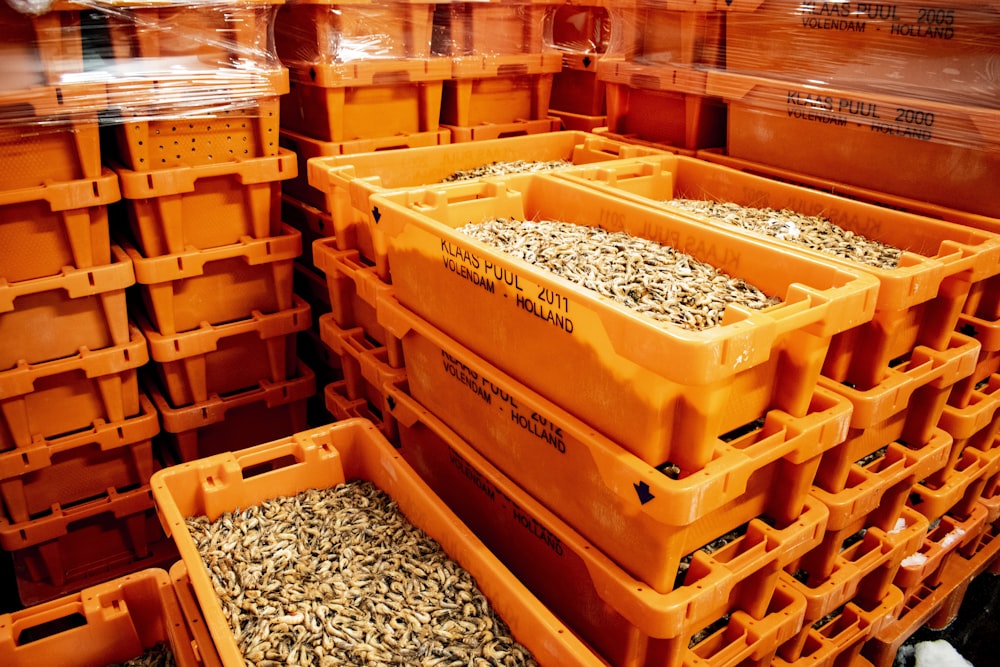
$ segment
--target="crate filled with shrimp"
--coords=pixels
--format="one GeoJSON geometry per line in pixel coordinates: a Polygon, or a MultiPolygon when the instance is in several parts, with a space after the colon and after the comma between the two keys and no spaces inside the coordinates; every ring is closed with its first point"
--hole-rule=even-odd
{"type": "Polygon", "coordinates": [[[187,626],[170,578],[163,567],[151,567],[116,577],[64,596],[1,616],[0,625],[7,629],[0,648],[12,667],[52,662],[69,667],[100,664],[173,664],[182,667],[194,667],[203,664],[199,658],[206,649],[187,626]]]}
{"type": "Polygon", "coordinates": [[[458,514],[546,605],[561,617],[610,664],[673,666],[704,660],[765,662],[776,646],[799,630],[803,599],[791,592],[777,576],[781,565],[808,549],[822,529],[823,509],[814,501],[807,503],[795,521],[780,529],[762,516],[694,548],[672,572],[669,590],[658,590],[617,563],[479,454],[474,443],[464,440],[408,394],[404,385],[389,388],[394,401],[391,418],[398,422],[399,451],[458,514]]]}
{"type": "Polygon", "coordinates": [[[507,137],[496,139],[417,148],[400,152],[390,151],[312,159],[307,165],[309,185],[325,199],[325,209],[331,212],[335,229],[333,235],[340,250],[357,249],[365,260],[375,264],[380,278],[391,283],[386,257],[385,241],[378,224],[379,212],[369,204],[370,195],[392,189],[409,188],[522,172],[556,169],[573,165],[654,154],[656,149],[641,147],[583,132],[549,132],[537,135],[507,137]]]}
{"type": "Polygon", "coordinates": [[[560,174],[598,189],[741,233],[763,237],[794,251],[820,254],[839,263],[869,272],[880,280],[877,308],[871,322],[836,337],[824,368],[824,375],[866,390],[885,379],[891,367],[911,353],[917,344],[941,350],[947,347],[971,291],[995,279],[1000,271],[1000,235],[959,224],[885,208],[753,175],[696,159],[673,155],[663,155],[564,170],[560,174]]]}
{"type": "Polygon", "coordinates": [[[335,423],[237,452],[229,452],[156,473],[152,482],[159,515],[178,547],[223,666],[272,658],[302,663],[322,655],[349,661],[362,654],[384,661],[412,661],[423,655],[466,661],[481,657],[578,666],[602,664],[455,516],[371,424],[361,419],[335,423]],[[273,613],[247,615],[235,600],[244,593],[221,583],[249,568],[265,567],[272,573],[257,582],[263,612],[269,595],[285,597],[284,575],[295,571],[295,587],[308,586],[311,595],[293,610],[272,603],[273,613]],[[340,614],[370,618],[369,622],[347,625],[331,622],[338,609],[340,614]],[[280,629],[306,620],[304,643],[280,629]],[[244,547],[220,549],[229,540],[244,543],[243,529],[257,536],[244,547]],[[338,529],[323,517],[336,518],[338,529]],[[414,596],[396,593],[413,589],[414,596]]]}
{"type": "Polygon", "coordinates": [[[372,196],[371,204],[380,211],[395,295],[406,308],[653,465],[670,462],[691,473],[710,463],[717,438],[779,409],[795,417],[807,414],[832,336],[870,320],[876,300],[877,281],[868,274],[599,192],[551,175],[531,174],[467,184],[446,185],[372,196]]]}

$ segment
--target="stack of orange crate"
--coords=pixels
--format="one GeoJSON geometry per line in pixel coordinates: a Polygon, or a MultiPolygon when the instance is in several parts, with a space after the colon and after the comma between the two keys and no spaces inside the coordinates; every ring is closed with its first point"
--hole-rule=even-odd
{"type": "Polygon", "coordinates": [[[598,63],[598,79],[605,85],[607,126],[611,134],[689,154],[696,150],[726,145],[726,108],[722,99],[707,91],[707,71],[722,64],[725,52],[723,27],[726,13],[717,2],[677,2],[673,0],[634,0],[610,4],[611,35],[607,51],[598,63]]]}
{"type": "Polygon", "coordinates": [[[288,73],[277,60],[270,37],[277,6],[270,1],[241,0],[186,4],[128,2],[106,14],[116,80],[109,84],[114,124],[114,154],[107,157],[121,181],[123,204],[118,226],[123,247],[136,270],[135,318],[148,342],[152,361],[145,382],[162,421],[164,446],[175,460],[185,461],[286,436],[306,427],[306,400],[316,392],[313,372],[296,357],[297,334],[311,325],[310,307],[292,294],[293,262],[301,253],[301,233],[281,221],[281,184],[296,175],[296,156],[278,146],[279,99],[288,89],[288,73]]]}
{"type": "Polygon", "coordinates": [[[129,319],[125,290],[136,282],[132,262],[122,248],[111,242],[108,207],[121,198],[116,174],[102,167],[97,116],[108,107],[107,89],[84,76],[84,43],[89,37],[81,28],[81,6],[58,2],[47,13],[29,17],[0,6],[5,74],[0,95],[2,114],[0,165],[4,189],[0,195],[0,451],[0,545],[12,555],[20,600],[27,605],[77,591],[88,584],[177,557],[156,519],[148,483],[155,466],[151,440],[160,431],[155,410],[139,388],[137,369],[149,360],[145,337],[129,319]]]}
{"type": "Polygon", "coordinates": [[[546,22],[546,42],[562,53],[562,69],[553,76],[549,114],[561,120],[563,129],[589,131],[606,126],[606,101],[604,84],[597,75],[597,63],[607,49],[611,34],[611,24],[607,0],[570,0],[552,8],[546,22]]]}
{"type": "Polygon", "coordinates": [[[442,125],[451,130],[451,142],[462,142],[547,132],[560,127],[560,120],[548,115],[554,75],[562,70],[562,54],[548,46],[545,39],[546,16],[553,6],[562,4],[562,0],[516,0],[511,2],[483,1],[444,3],[437,5],[434,17],[433,52],[451,58],[450,75],[444,86],[440,117],[442,125]]]}

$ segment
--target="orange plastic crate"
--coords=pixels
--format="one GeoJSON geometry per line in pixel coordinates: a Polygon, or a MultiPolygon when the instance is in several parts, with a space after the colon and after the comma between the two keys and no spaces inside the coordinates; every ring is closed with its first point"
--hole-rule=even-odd
{"type": "Polygon", "coordinates": [[[712,0],[705,2],[699,0],[682,2],[674,0],[628,0],[623,2],[608,3],[611,25],[610,42],[607,49],[608,55],[623,60],[646,64],[665,65],[681,64],[720,69],[725,65],[725,14],[719,10],[731,9],[732,0],[723,5],[712,0]]]}
{"type": "Polygon", "coordinates": [[[437,131],[442,107],[442,87],[451,74],[451,63],[443,57],[399,60],[362,60],[355,62],[311,68],[312,77],[292,80],[290,92],[281,98],[281,120],[283,128],[325,142],[347,142],[377,139],[389,141],[391,137],[437,131]]]}
{"type": "Polygon", "coordinates": [[[18,523],[37,518],[51,510],[54,505],[67,506],[101,496],[110,488],[120,492],[148,484],[154,468],[152,439],[159,431],[157,414],[151,402],[141,394],[139,415],[117,422],[97,422],[91,429],[51,440],[38,442],[35,446],[0,452],[0,499],[7,521],[18,523]]]}
{"type": "Polygon", "coordinates": [[[206,667],[222,667],[221,659],[215,647],[194,592],[186,566],[182,560],[179,560],[169,568],[169,573],[185,624],[192,638],[199,665],[206,667]]]}
{"type": "Polygon", "coordinates": [[[82,6],[69,2],[55,2],[45,7],[45,11],[40,13],[22,13],[7,4],[0,8],[0,56],[4,63],[5,75],[0,94],[8,91],[61,83],[68,75],[83,72],[83,43],[80,20],[82,6]]]}
{"type": "MultiPolygon", "coordinates": [[[[972,285],[992,279],[1000,270],[1000,236],[957,224],[888,209],[760,177],[694,158],[668,154],[564,170],[559,175],[585,182],[591,186],[658,207],[673,198],[699,199],[798,212],[805,215],[821,215],[842,228],[905,250],[898,269],[884,270],[839,259],[833,261],[870,272],[880,280],[877,309],[871,322],[839,335],[832,343],[823,375],[867,389],[882,381],[891,361],[910,353],[916,344],[944,350],[956,326],[972,285]]],[[[681,212],[695,219],[736,231],[741,228],[720,220],[681,212]]],[[[814,254],[797,243],[770,239],[789,250],[814,254]]]]}
{"type": "Polygon", "coordinates": [[[153,383],[148,383],[146,387],[160,415],[163,429],[161,440],[182,463],[224,452],[242,449],[288,435],[306,427],[306,400],[316,393],[315,374],[301,362],[294,376],[281,382],[262,380],[255,387],[224,396],[213,394],[208,400],[185,407],[174,408],[153,383]]]}
{"type": "Polygon", "coordinates": [[[606,107],[605,86],[597,74],[597,57],[591,54],[574,54],[563,54],[562,70],[554,74],[550,99],[550,107],[586,116],[599,116],[605,114],[606,107]]]}
{"type": "MultiPolygon", "coordinates": [[[[44,116],[38,116],[28,113],[22,117],[18,104],[5,104],[4,96],[0,95],[0,113],[10,113],[24,122],[3,124],[0,129],[0,176],[7,187],[11,189],[42,186],[49,182],[62,182],[101,177],[102,169],[97,111],[90,111],[44,116]]],[[[62,94],[62,89],[53,89],[53,95],[62,94]]]]}
{"type": "Polygon", "coordinates": [[[254,387],[262,380],[281,382],[290,378],[297,370],[296,333],[306,329],[311,325],[310,306],[296,297],[292,308],[269,314],[254,311],[249,318],[218,325],[202,324],[199,328],[179,334],[162,335],[143,317],[137,315],[137,322],[147,339],[153,364],[152,369],[157,375],[171,405],[177,408],[206,401],[214,394],[225,395],[254,387]]]}
{"type": "Polygon", "coordinates": [[[1000,467],[1000,449],[995,448],[985,452],[967,447],[955,461],[952,468],[946,476],[939,474],[921,480],[912,487],[908,502],[911,506],[929,519],[934,520],[948,513],[956,517],[965,518],[976,504],[984,489],[987,481],[1000,467]]]}
{"type": "Polygon", "coordinates": [[[0,244],[5,250],[0,256],[0,278],[10,283],[59,274],[65,267],[88,268],[112,262],[107,205],[121,199],[116,175],[109,170],[104,170],[99,177],[62,182],[52,181],[42,184],[18,186],[11,184],[11,189],[0,191],[0,244]]]}
{"type": "Polygon", "coordinates": [[[160,568],[150,568],[114,578],[76,593],[0,616],[0,650],[8,667],[27,667],[38,664],[56,664],[68,667],[80,667],[123,663],[162,643],[168,647],[178,667],[197,667],[202,664],[195,650],[201,649],[186,624],[168,573],[160,568]]]}
{"type": "Polygon", "coordinates": [[[302,234],[303,251],[298,263],[310,267],[314,265],[312,246],[315,241],[332,236],[334,232],[334,226],[331,214],[288,194],[282,194],[281,216],[283,221],[296,229],[302,234]]]}
{"type": "Polygon", "coordinates": [[[109,85],[109,95],[114,111],[116,157],[126,168],[141,171],[200,165],[278,155],[280,98],[289,92],[288,72],[284,69],[235,71],[221,76],[209,73],[201,78],[189,72],[178,80],[126,79],[109,85]]]}
{"type": "Polygon", "coordinates": [[[894,621],[905,599],[899,588],[891,587],[882,599],[874,602],[855,600],[847,602],[842,609],[826,618],[811,623],[794,639],[781,646],[771,664],[775,667],[835,667],[841,665],[862,667],[866,664],[859,654],[865,642],[874,634],[894,621]]]}
{"type": "Polygon", "coordinates": [[[605,52],[611,39],[612,23],[609,8],[613,3],[603,0],[583,0],[579,2],[570,2],[550,8],[546,16],[544,41],[546,45],[559,49],[571,54],[600,54],[605,52]]]}
{"type": "Polygon", "coordinates": [[[585,188],[552,175],[530,174],[493,181],[374,195],[370,204],[379,207],[395,294],[404,305],[491,362],[593,426],[653,466],[671,461],[690,474],[709,463],[719,435],[756,420],[774,408],[798,417],[807,413],[831,336],[871,319],[875,301],[873,277],[789,252],[756,239],[738,236],[585,188]],[[698,333],[663,325],[598,298],[596,294],[455,232],[467,221],[509,216],[518,219],[545,219],[591,225],[595,224],[665,243],[783,298],[783,303],[762,313],[730,307],[724,324],[698,333]],[[658,349],[655,359],[641,350],[658,349]],[[456,313],[473,313],[473,318],[455,317],[456,313]]]}
{"type": "Polygon", "coordinates": [[[919,629],[926,624],[935,628],[942,628],[954,618],[970,582],[991,567],[1000,552],[1000,536],[995,525],[986,531],[972,556],[952,559],[946,565],[939,584],[934,587],[926,586],[908,597],[898,619],[878,632],[868,641],[863,649],[863,655],[870,660],[875,667],[891,667],[900,646],[919,629]],[[944,618],[937,618],[942,611],[946,613],[944,618]]]}
{"type": "Polygon", "coordinates": [[[484,124],[505,124],[517,121],[534,121],[546,119],[551,97],[553,75],[562,69],[562,56],[557,51],[490,57],[468,57],[455,59],[451,72],[451,78],[444,82],[440,111],[440,122],[447,126],[469,127],[484,124]]]}
{"type": "Polygon", "coordinates": [[[945,0],[929,7],[915,0],[905,0],[888,5],[876,4],[829,8],[821,3],[807,5],[789,0],[751,0],[727,3],[725,22],[725,69],[797,81],[822,81],[838,88],[884,92],[962,104],[998,107],[1000,89],[992,72],[991,58],[1000,48],[1000,8],[990,3],[977,3],[966,0],[945,0]]]}
{"type": "Polygon", "coordinates": [[[824,391],[816,394],[806,415],[797,419],[777,410],[769,412],[762,425],[714,442],[710,463],[698,471],[683,470],[676,480],[639,459],[576,418],[389,300],[379,300],[379,317],[390,331],[401,336],[410,392],[418,400],[528,492],[536,496],[633,575],[661,593],[672,589],[680,558],[758,515],[767,514],[779,527],[794,521],[802,507],[823,451],[839,442],[850,413],[845,402],[824,391]]]}
{"type": "Polygon", "coordinates": [[[929,529],[924,541],[918,550],[905,556],[894,578],[894,584],[908,596],[918,591],[919,587],[926,585],[934,586],[939,582],[945,565],[949,559],[961,553],[968,557],[974,554],[983,533],[987,530],[989,512],[986,506],[976,502],[966,516],[961,519],[947,515],[941,516],[937,526],[929,529]]]}
{"type": "Polygon", "coordinates": [[[435,8],[432,53],[456,57],[473,55],[492,56],[502,56],[542,52],[544,46],[546,14],[556,5],[562,4],[562,0],[524,0],[506,1],[489,0],[482,1],[440,3],[435,8]]]}
{"type": "Polygon", "coordinates": [[[327,488],[348,480],[359,479],[372,482],[393,499],[412,522],[441,544],[445,551],[475,578],[478,586],[504,618],[516,639],[525,645],[541,664],[576,665],[600,665],[600,661],[547,610],[488,550],[429,489],[377,431],[373,425],[360,419],[325,426],[236,453],[228,453],[156,473],[152,484],[162,523],[169,528],[181,553],[199,603],[224,665],[243,665],[243,660],[209,579],[208,572],[184,524],[184,518],[207,514],[211,520],[223,511],[254,505],[272,497],[293,495],[308,488],[327,488]],[[216,481],[216,490],[210,493],[202,481],[207,473],[216,481]],[[241,470],[251,467],[260,474],[244,478],[241,470]]]}
{"type": "Polygon", "coordinates": [[[598,79],[605,84],[607,125],[610,132],[638,137],[638,139],[669,147],[692,150],[726,145],[726,127],[727,109],[721,98],[707,91],[707,72],[685,65],[650,65],[605,56],[597,64],[598,79]]]}
{"type": "Polygon", "coordinates": [[[537,139],[538,135],[561,130],[562,126],[559,118],[548,116],[547,117],[535,120],[516,120],[511,122],[501,123],[486,122],[471,126],[441,125],[447,128],[451,136],[451,143],[462,143],[483,141],[531,135],[537,139]]]}
{"type": "Polygon", "coordinates": [[[331,312],[330,298],[325,275],[311,266],[297,261],[294,267],[294,294],[302,298],[310,305],[315,321],[320,315],[331,312]]]}
{"type": "Polygon", "coordinates": [[[271,313],[292,308],[292,261],[301,254],[301,233],[284,224],[281,235],[259,239],[242,238],[238,243],[207,249],[188,249],[183,252],[148,259],[127,242],[121,243],[135,266],[136,279],[150,319],[160,334],[171,335],[195,329],[203,323],[218,324],[249,317],[255,311],[271,313]]]}
{"type": "Polygon", "coordinates": [[[577,132],[549,132],[528,136],[465,142],[443,146],[415,148],[403,151],[376,152],[311,160],[307,166],[309,181],[315,191],[326,197],[322,207],[332,214],[336,246],[342,250],[357,249],[362,257],[376,265],[379,277],[389,283],[386,242],[378,227],[378,215],[368,202],[371,195],[389,190],[434,185],[458,170],[472,169],[499,161],[548,161],[563,160],[578,164],[653,154],[653,150],[601,138],[592,134],[577,132]]]}
{"type": "Polygon", "coordinates": [[[83,348],[76,354],[62,359],[36,364],[19,363],[16,368],[0,373],[0,452],[13,448],[34,446],[40,439],[53,438],[93,427],[96,421],[119,422],[138,414],[140,410],[139,394],[136,369],[149,361],[146,341],[138,328],[131,325],[129,343],[95,350],[83,348]]]}
{"type": "MultiPolygon", "coordinates": [[[[986,453],[998,445],[997,436],[1000,431],[1000,419],[997,419],[997,412],[1000,408],[1000,376],[992,374],[974,388],[964,407],[958,408],[950,404],[945,406],[939,421],[939,426],[949,433],[954,439],[955,445],[952,450],[946,471],[950,471],[966,446],[986,453]]],[[[953,398],[957,387],[952,390],[953,398]]]]}
{"type": "Polygon", "coordinates": [[[548,112],[550,118],[554,118],[560,122],[560,126],[562,130],[587,132],[595,132],[601,129],[606,129],[607,119],[605,115],[597,116],[591,116],[573,113],[550,108],[548,112]]]}
{"type": "Polygon", "coordinates": [[[315,65],[375,59],[425,58],[431,55],[431,47],[435,1],[391,0],[379,2],[368,0],[349,0],[345,2],[327,0],[318,2],[287,4],[279,8],[275,24],[275,37],[278,54],[284,64],[294,69],[315,65]]]}
{"type": "Polygon", "coordinates": [[[685,664],[738,664],[740,660],[760,656],[800,627],[803,600],[778,579],[779,568],[814,543],[822,529],[823,513],[818,504],[807,506],[799,520],[781,531],[756,518],[750,521],[743,535],[711,554],[695,549],[682,584],[667,592],[658,592],[624,570],[476,452],[474,443],[467,443],[401,389],[389,391],[396,404],[393,416],[399,420],[400,454],[539,598],[611,664],[674,666],[685,664]],[[693,638],[713,622],[728,615],[728,624],[692,647],[693,638]]]}
{"type": "Polygon", "coordinates": [[[264,238],[280,234],[280,202],[282,182],[296,175],[296,158],[290,151],[280,151],[279,156],[142,172],[120,168],[116,170],[128,208],[130,228],[144,257],[153,257],[182,252],[191,248],[203,249],[236,243],[243,237],[264,238]]]}
{"type": "Polygon", "coordinates": [[[280,136],[281,145],[295,152],[298,157],[298,176],[284,184],[283,192],[307,204],[328,212],[324,193],[310,185],[308,179],[308,161],[314,158],[333,158],[340,156],[363,154],[387,151],[397,149],[436,146],[451,143],[451,134],[446,128],[434,131],[392,135],[371,139],[360,139],[344,142],[324,142],[284,129],[280,136]]]}
{"type": "MultiPolygon", "coordinates": [[[[365,336],[364,330],[360,328],[347,329],[337,325],[332,313],[320,318],[319,329],[322,342],[336,355],[344,383],[347,398],[351,400],[364,399],[374,410],[377,415],[384,416],[378,422],[386,423],[384,415],[390,411],[391,404],[388,399],[386,386],[406,380],[406,372],[402,369],[394,368],[388,364],[386,348],[375,344],[365,336]]],[[[391,438],[393,433],[383,428],[383,432],[391,438]]]]}
{"type": "Polygon", "coordinates": [[[0,348],[0,369],[9,370],[21,363],[36,364],[76,354],[82,348],[93,350],[129,343],[129,329],[125,290],[136,282],[131,261],[121,248],[113,246],[112,253],[115,263],[84,269],[66,268],[58,275],[13,283],[0,284],[0,338],[5,342],[0,348]]]}
{"type": "MultiPolygon", "coordinates": [[[[378,295],[391,292],[391,287],[380,280],[374,267],[366,266],[361,262],[358,252],[354,250],[337,250],[334,238],[317,241],[314,245],[314,262],[317,269],[325,274],[331,312],[336,324],[345,329],[359,327],[363,329],[366,335],[381,344],[393,347],[395,356],[398,345],[386,332],[383,325],[379,323],[376,312],[378,295]]],[[[394,356],[394,363],[399,358],[394,356]]]]}
{"type": "Polygon", "coordinates": [[[891,194],[993,217],[1000,217],[1000,205],[993,195],[993,186],[1000,178],[999,124],[1000,109],[952,105],[879,93],[857,92],[723,72],[708,72],[707,94],[724,98],[728,104],[728,153],[732,156],[891,194]],[[955,178],[954,164],[962,165],[963,178],[955,178]]]}
{"type": "Polygon", "coordinates": [[[67,589],[77,590],[124,573],[163,565],[162,560],[172,552],[172,559],[176,561],[176,551],[166,538],[157,520],[150,487],[146,486],[121,493],[110,490],[100,498],[68,507],[53,506],[51,514],[25,522],[13,523],[0,519],[0,544],[6,550],[11,551],[22,602],[27,605],[66,594],[67,589]]]}

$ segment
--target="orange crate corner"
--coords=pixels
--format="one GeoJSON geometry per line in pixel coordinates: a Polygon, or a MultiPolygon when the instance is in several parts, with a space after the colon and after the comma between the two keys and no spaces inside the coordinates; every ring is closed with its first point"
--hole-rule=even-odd
{"type": "Polygon", "coordinates": [[[347,329],[357,327],[362,328],[366,335],[383,345],[394,345],[377,318],[376,309],[378,294],[391,292],[392,288],[380,279],[375,268],[362,263],[359,253],[354,250],[337,250],[334,239],[323,239],[315,243],[313,249],[315,267],[325,275],[332,317],[340,327],[347,329]]]}
{"type": "Polygon", "coordinates": [[[216,649],[198,602],[183,560],[177,560],[169,569],[169,574],[186,627],[191,637],[198,662],[202,667],[222,667],[221,659],[216,649]]]}

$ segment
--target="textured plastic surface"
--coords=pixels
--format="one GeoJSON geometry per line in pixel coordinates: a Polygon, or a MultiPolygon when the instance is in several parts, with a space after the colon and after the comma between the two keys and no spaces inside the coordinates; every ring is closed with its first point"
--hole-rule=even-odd
{"type": "Polygon", "coordinates": [[[281,382],[262,380],[254,387],[224,396],[213,394],[206,401],[175,409],[152,382],[145,385],[160,415],[163,431],[161,439],[172,451],[178,460],[186,462],[227,451],[242,449],[273,439],[287,436],[306,427],[306,400],[316,393],[315,374],[301,362],[294,376],[281,382]]]}
{"type": "Polygon", "coordinates": [[[503,124],[518,121],[533,121],[547,118],[554,72],[560,72],[562,65],[561,55],[554,51],[516,56],[509,56],[486,59],[472,58],[456,59],[449,79],[444,81],[440,110],[441,123],[448,126],[471,127],[483,124],[503,124]]]}
{"type": "Polygon", "coordinates": [[[725,18],[725,67],[730,70],[802,82],[806,80],[821,81],[843,89],[887,92],[913,98],[933,99],[958,104],[1000,108],[1000,89],[993,74],[994,57],[1000,45],[1000,8],[993,3],[975,3],[968,0],[945,0],[930,7],[915,0],[905,0],[889,5],[863,4],[850,11],[846,6],[829,9],[821,3],[809,6],[789,0],[751,0],[733,3],[725,18]]]}
{"type": "Polygon", "coordinates": [[[1000,430],[1000,419],[997,419],[997,412],[1000,408],[1000,376],[994,374],[989,376],[979,385],[973,389],[965,407],[959,408],[949,404],[945,406],[939,420],[939,425],[955,439],[945,474],[941,479],[945,479],[954,466],[964,449],[970,447],[985,453],[998,445],[997,435],[1000,430]]]}
{"type": "Polygon", "coordinates": [[[710,463],[698,471],[684,471],[676,480],[647,464],[555,405],[395,304],[379,300],[379,314],[390,330],[400,335],[411,394],[514,481],[539,499],[629,572],[659,592],[671,591],[680,558],[759,515],[768,514],[779,527],[797,518],[815,474],[821,452],[835,445],[843,435],[850,412],[845,402],[825,392],[816,393],[807,414],[797,419],[777,410],[769,412],[762,425],[726,440],[714,440],[710,463]]]}
{"type": "Polygon", "coordinates": [[[216,324],[247,318],[255,311],[271,313],[292,308],[292,288],[293,260],[301,254],[301,233],[284,224],[279,236],[257,239],[243,238],[238,243],[206,249],[188,249],[180,253],[147,259],[134,247],[126,242],[121,243],[133,262],[137,282],[150,319],[160,333],[167,335],[193,330],[205,322],[216,324]]]}
{"type": "Polygon", "coordinates": [[[318,240],[314,245],[314,263],[317,269],[325,274],[331,312],[336,323],[343,328],[361,327],[366,335],[383,345],[399,345],[386,334],[383,325],[379,323],[376,312],[379,294],[390,294],[392,288],[380,279],[375,268],[363,264],[356,250],[336,250],[336,238],[318,240]]]}
{"type": "Polygon", "coordinates": [[[998,121],[1000,110],[947,104],[876,93],[850,91],[723,72],[708,72],[707,94],[723,97],[728,103],[728,153],[732,156],[888,193],[992,217],[1000,217],[1000,206],[991,192],[1000,172],[998,121]],[[952,165],[962,165],[963,178],[956,178],[952,165]],[[795,148],[776,150],[776,146],[795,148]]]}
{"type": "Polygon", "coordinates": [[[262,380],[281,382],[290,378],[296,372],[296,333],[309,328],[312,322],[309,304],[296,297],[292,308],[269,314],[254,311],[249,318],[214,326],[204,323],[197,329],[175,335],[161,335],[145,319],[137,315],[137,321],[148,341],[153,367],[172,406],[179,407],[207,401],[212,394],[226,395],[256,386],[262,380]]]}
{"type": "Polygon", "coordinates": [[[202,664],[195,652],[194,637],[187,627],[169,576],[162,568],[149,568],[118,577],[67,596],[0,616],[0,650],[8,667],[26,667],[39,664],[56,664],[68,667],[82,667],[123,663],[162,643],[168,646],[177,667],[197,667],[202,664]]]}
{"type": "Polygon", "coordinates": [[[144,396],[140,396],[140,414],[118,422],[99,422],[89,430],[39,443],[35,446],[0,452],[0,499],[6,519],[13,523],[28,521],[51,511],[54,505],[67,506],[101,496],[111,488],[120,492],[148,484],[154,469],[152,439],[159,431],[157,414],[151,402],[144,396]]]}
{"type": "Polygon", "coordinates": [[[184,517],[206,515],[211,519],[226,510],[253,505],[277,496],[292,495],[308,488],[326,488],[354,478],[370,481],[395,500],[410,521],[440,543],[444,550],[475,578],[479,587],[507,623],[515,637],[531,650],[540,664],[577,665],[597,665],[601,662],[519,582],[443,504],[370,423],[360,420],[350,420],[303,432],[240,452],[224,454],[162,471],[154,476],[153,487],[160,518],[178,546],[223,665],[243,665],[243,660],[208,576],[207,570],[184,524],[184,517]],[[243,469],[266,467],[270,470],[244,479],[243,469]],[[214,490],[210,490],[205,479],[211,475],[214,490]]]}
{"type": "Polygon", "coordinates": [[[807,412],[831,336],[869,320],[875,306],[875,279],[753,239],[676,217],[542,173],[489,182],[462,184],[372,196],[371,203],[380,210],[394,288],[400,302],[484,358],[585,421],[654,466],[671,460],[688,474],[708,464],[719,435],[753,421],[775,408],[799,417],[807,412]],[[506,216],[518,219],[547,219],[619,230],[670,245],[784,299],[781,304],[759,313],[730,305],[722,324],[697,333],[655,322],[543,270],[492,249],[454,230],[468,221],[506,216]],[[655,357],[644,352],[657,348],[655,357]]]}
{"type": "MultiPolygon", "coordinates": [[[[65,267],[87,268],[111,263],[111,258],[107,205],[120,199],[120,191],[115,173],[105,169],[98,177],[64,182],[48,181],[43,184],[18,187],[13,179],[4,181],[7,189],[0,193],[0,244],[6,251],[0,255],[0,278],[8,282],[16,282],[58,274],[65,267]]],[[[4,152],[0,164],[4,164],[9,153],[4,152]]],[[[58,178],[54,171],[47,179],[58,178]]]]}
{"type": "Polygon", "coordinates": [[[361,256],[375,263],[380,277],[389,282],[385,240],[379,230],[376,215],[369,203],[370,195],[389,190],[431,185],[439,182],[459,170],[474,169],[494,162],[563,160],[578,164],[652,154],[652,150],[577,132],[553,132],[527,136],[466,142],[444,146],[425,147],[399,152],[370,152],[362,154],[311,160],[308,165],[308,179],[314,190],[325,195],[325,209],[332,213],[338,249],[358,249],[361,256]]]}
{"type": "Polygon", "coordinates": [[[279,235],[280,231],[280,199],[283,181],[296,175],[296,157],[290,152],[282,150],[278,156],[143,172],[138,172],[121,168],[116,170],[127,205],[131,230],[144,257],[151,257],[179,253],[191,248],[204,249],[235,243],[244,237],[261,238],[279,235]]]}
{"type": "MultiPolygon", "coordinates": [[[[787,632],[802,622],[774,611],[791,612],[786,587],[779,584],[778,569],[814,544],[822,530],[825,515],[817,503],[807,505],[798,521],[779,530],[756,518],[750,521],[744,533],[713,552],[695,549],[681,585],[668,592],[655,592],[643,581],[630,576],[573,529],[488,462],[444,424],[402,391],[389,391],[397,405],[394,415],[400,418],[400,453],[444,500],[540,599],[612,664],[670,666],[690,663],[689,642],[712,622],[729,613],[729,624],[718,640],[694,648],[706,659],[737,655],[742,659],[770,648],[762,639],[741,635],[739,631],[757,625],[762,628],[775,624],[787,632]]],[[[770,642],[779,638],[765,631],[770,642]]]]}
{"type": "Polygon", "coordinates": [[[0,148],[3,152],[3,158],[0,162],[0,175],[10,189],[44,185],[48,181],[60,182],[101,177],[102,169],[98,117],[98,112],[87,108],[93,105],[106,106],[106,94],[103,86],[94,87],[89,85],[85,87],[48,87],[33,89],[31,94],[10,99],[11,96],[0,93],[0,115],[17,115],[26,105],[30,112],[20,123],[0,123],[0,148]],[[78,95],[83,101],[80,105],[86,110],[66,109],[73,101],[73,95],[78,95]],[[34,115],[38,111],[50,111],[44,115],[34,115]]]}
{"type": "MultiPolygon", "coordinates": [[[[916,344],[945,349],[973,284],[991,279],[1000,271],[1000,236],[956,224],[884,208],[756,176],[696,159],[670,154],[564,170],[559,174],[657,207],[674,198],[729,202],[743,206],[795,211],[804,215],[819,215],[842,228],[906,251],[896,269],[881,269],[840,259],[833,261],[868,271],[880,280],[877,308],[871,322],[838,336],[833,342],[823,375],[867,389],[881,381],[891,361],[910,353],[916,344]]],[[[737,231],[740,226],[715,218],[680,212],[693,218],[737,231]]],[[[815,253],[800,244],[764,236],[790,250],[815,253]]]]}
{"type": "Polygon", "coordinates": [[[0,373],[0,451],[33,445],[41,439],[56,437],[92,427],[97,419],[116,423],[139,413],[140,407],[136,369],[149,361],[146,341],[137,327],[130,325],[130,341],[121,345],[94,350],[83,348],[77,354],[53,361],[36,364],[19,363],[15,368],[0,373]]]}
{"type": "Polygon", "coordinates": [[[128,314],[126,304],[126,289],[135,282],[131,259],[115,245],[112,250],[114,263],[83,269],[64,268],[62,274],[14,283],[0,283],[0,357],[0,369],[9,370],[21,363],[36,364],[72,355],[84,348],[94,350],[127,343],[129,339],[128,314]]]}

